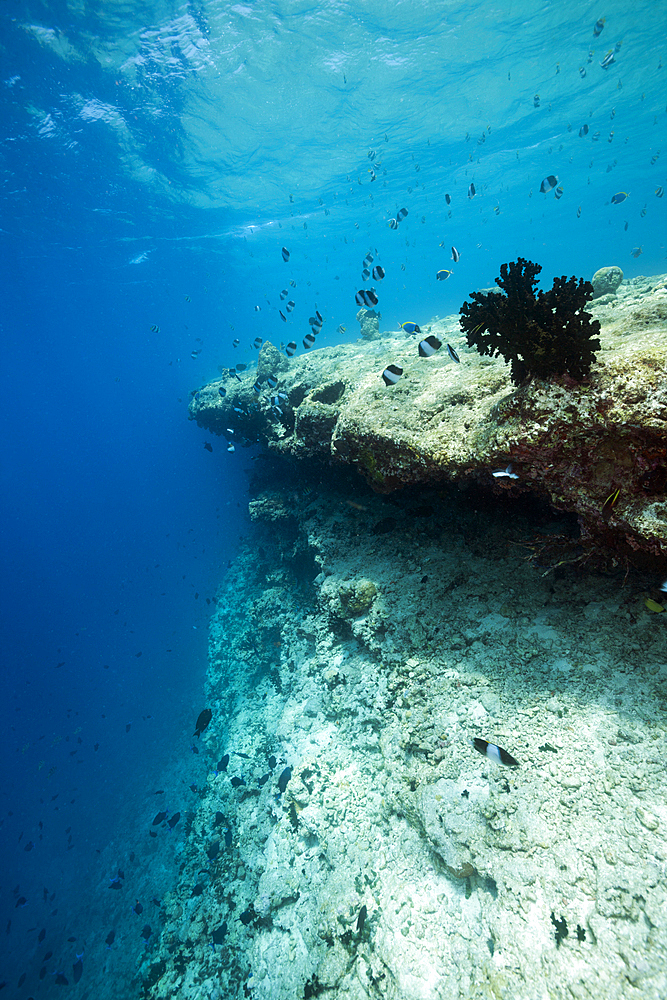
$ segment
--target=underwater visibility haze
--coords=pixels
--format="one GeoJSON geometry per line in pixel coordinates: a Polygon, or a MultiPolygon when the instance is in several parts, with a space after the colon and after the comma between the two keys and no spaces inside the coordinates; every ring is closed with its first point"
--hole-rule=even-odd
{"type": "MultiPolygon", "coordinates": [[[[2,722],[0,983],[7,997],[220,998],[635,997],[667,996],[665,751],[667,646],[660,583],[667,580],[663,541],[633,563],[632,541],[617,551],[610,576],[580,558],[580,524],[568,504],[549,506],[550,490],[524,489],[511,462],[485,472],[487,487],[383,478],[370,443],[342,474],[317,452],[322,441],[344,460],[349,443],[331,408],[367,377],[362,356],[380,359],[380,329],[403,341],[424,366],[441,346],[465,385],[451,407],[500,389],[468,380],[458,311],[471,292],[485,305],[504,264],[535,261],[544,292],[561,276],[590,281],[603,267],[623,270],[609,295],[659,296],[645,344],[667,363],[664,287],[667,228],[667,6],[653,3],[407,1],[3,2],[0,6],[0,123],[2,310],[2,722]],[[271,389],[272,457],[258,422],[248,432],[203,418],[197,408],[254,384],[257,406],[267,406],[271,389]],[[310,445],[278,455],[293,426],[279,422],[306,397],[309,370],[321,381],[310,445]],[[592,817],[609,827],[622,815],[627,841],[606,846],[592,817]],[[553,788],[520,792],[529,745],[532,771],[553,788]],[[559,822],[581,833],[579,846],[560,843],[559,822]],[[602,798],[585,813],[590,776],[602,798]],[[294,358],[301,383],[280,385],[294,358]]],[[[649,464],[640,470],[654,525],[665,519],[667,403],[656,389],[649,464]]],[[[600,447],[600,547],[623,501],[631,463],[600,447]]],[[[412,370],[397,356],[373,376],[403,420],[412,370]]],[[[410,433],[430,432],[430,396],[410,433]]],[[[483,337],[476,319],[468,321],[468,348],[483,337]]]]}

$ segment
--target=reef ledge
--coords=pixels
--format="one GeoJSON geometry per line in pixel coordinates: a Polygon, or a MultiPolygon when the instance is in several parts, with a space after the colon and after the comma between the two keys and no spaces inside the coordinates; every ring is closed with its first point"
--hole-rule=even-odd
{"type": "Polygon", "coordinates": [[[628,558],[667,555],[667,275],[624,281],[615,295],[596,300],[589,309],[601,324],[601,349],[586,382],[536,380],[518,388],[512,385],[508,366],[500,359],[483,357],[467,347],[456,314],[421,326],[421,336],[436,335],[444,347],[430,358],[418,357],[417,338],[388,332],[378,339],[322,348],[287,360],[268,340],[263,343],[256,368],[239,382],[226,374],[201,389],[190,402],[190,419],[212,432],[245,444],[259,443],[275,454],[355,467],[376,492],[389,493],[410,484],[432,484],[443,481],[476,482],[503,494],[535,492],[559,510],[577,513],[584,545],[628,558]],[[397,385],[385,386],[381,374],[389,363],[404,369],[397,385]],[[283,392],[282,416],[271,407],[270,396],[283,392]],[[492,476],[510,464],[517,478],[492,476]],[[456,365],[443,345],[450,343],[461,359],[456,365]],[[279,380],[274,390],[265,381],[271,373],[279,380]]]}

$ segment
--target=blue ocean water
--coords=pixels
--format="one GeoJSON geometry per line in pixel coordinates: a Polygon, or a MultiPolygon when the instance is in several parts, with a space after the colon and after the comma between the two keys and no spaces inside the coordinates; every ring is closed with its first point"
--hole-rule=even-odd
{"type": "MultiPolygon", "coordinates": [[[[44,996],[84,950],[87,922],[115,920],[113,880],[144,847],[147,827],[163,801],[185,813],[206,773],[190,747],[206,669],[206,628],[216,590],[245,526],[246,471],[254,456],[239,449],[232,455],[186,420],[190,393],[231,363],[253,363],[253,338],[301,342],[314,308],[326,318],[318,345],[355,339],[362,258],[371,249],[388,275],[378,287],[383,330],[456,312],[471,290],[492,285],[501,264],[522,255],[543,265],[543,286],[562,273],[588,278],[602,265],[619,264],[627,277],[665,271],[666,60],[667,9],[653,3],[562,3],[360,2],[15,3],[0,5],[2,222],[2,493],[3,777],[0,799],[2,940],[0,975],[15,996],[44,996]],[[297,304],[284,323],[279,314],[283,287],[297,304]],[[553,175],[562,191],[539,192],[543,179],[553,175]],[[387,225],[402,207],[409,212],[396,229],[387,225]],[[54,951],[41,981],[42,951],[54,951]],[[453,270],[445,283],[434,280],[441,267],[453,270]]],[[[107,958],[85,954],[86,976],[95,977],[107,958]]],[[[140,950],[139,923],[127,968],[140,950]]]]}

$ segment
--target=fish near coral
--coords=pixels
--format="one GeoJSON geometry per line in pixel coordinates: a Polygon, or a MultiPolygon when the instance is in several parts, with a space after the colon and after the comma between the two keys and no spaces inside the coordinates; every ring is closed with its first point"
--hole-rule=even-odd
{"type": "Polygon", "coordinates": [[[586,377],[601,345],[598,338],[600,325],[583,308],[593,296],[593,286],[582,279],[555,277],[551,290],[536,292],[537,276],[542,269],[539,265],[519,257],[515,262],[502,265],[496,283],[504,293],[492,292],[473,292],[470,296],[472,302],[465,302],[460,309],[460,324],[467,337],[468,346],[475,347],[481,355],[502,356],[511,366],[511,379],[517,386],[533,377],[545,379],[566,374],[579,381],[586,377]]]}

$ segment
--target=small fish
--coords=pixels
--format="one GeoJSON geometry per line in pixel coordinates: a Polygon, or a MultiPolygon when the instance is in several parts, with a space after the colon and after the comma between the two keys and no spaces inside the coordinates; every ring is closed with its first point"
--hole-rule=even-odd
{"type": "Polygon", "coordinates": [[[261,306],[259,305],[255,305],[254,307],[254,311],[257,312],[261,311],[261,306]]]}
{"type": "Polygon", "coordinates": [[[503,764],[506,766],[515,767],[519,766],[519,762],[510,754],[500,746],[490,743],[483,739],[479,738],[474,738],[471,742],[476,750],[490,759],[503,764]]]}
{"type": "Polygon", "coordinates": [[[540,187],[540,192],[545,194],[549,192],[558,185],[558,177],[555,175],[549,175],[542,180],[540,187]]]}
{"type": "Polygon", "coordinates": [[[204,447],[207,451],[212,453],[213,451],[212,445],[208,442],[204,442],[204,447]]]}
{"type": "Polygon", "coordinates": [[[315,337],[311,332],[304,337],[303,341],[303,345],[306,350],[309,350],[314,345],[315,341],[315,337]]]}
{"type": "Polygon", "coordinates": [[[150,332],[157,333],[161,332],[160,331],[160,327],[156,324],[155,324],[150,327],[150,332]]]}
{"type": "Polygon", "coordinates": [[[408,211],[407,208],[402,208],[397,214],[396,218],[399,221],[403,220],[408,215],[408,211]]]}
{"type": "Polygon", "coordinates": [[[388,224],[389,228],[393,229],[397,229],[398,225],[398,222],[393,218],[388,221],[388,224]]]}
{"type": "Polygon", "coordinates": [[[189,295],[185,295],[185,302],[191,302],[191,298],[189,295]]]}
{"type": "Polygon", "coordinates": [[[603,59],[600,63],[600,66],[605,69],[615,62],[615,55],[613,50],[609,50],[603,59]]]}
{"type": "Polygon", "coordinates": [[[115,939],[115,930],[111,930],[107,936],[105,942],[108,948],[114,943],[115,939]]]}
{"type": "Polygon", "coordinates": [[[460,259],[460,255],[457,249],[453,246],[452,245],[451,250],[452,260],[457,263],[458,263],[460,259]]]}
{"type": "Polygon", "coordinates": [[[620,494],[620,488],[618,488],[608,496],[601,509],[601,515],[604,521],[608,521],[620,494]]]}
{"type": "Polygon", "coordinates": [[[363,929],[364,925],[367,915],[367,909],[366,905],[363,905],[360,910],[357,920],[356,925],[356,930],[360,933],[363,929]]]}
{"type": "Polygon", "coordinates": [[[283,310],[279,310],[279,314],[281,318],[284,322],[287,322],[287,318],[283,312],[281,311],[283,310]]]}
{"type": "Polygon", "coordinates": [[[366,266],[370,266],[374,259],[373,255],[370,251],[364,258],[362,263],[366,266]]]}
{"type": "Polygon", "coordinates": [[[168,821],[168,825],[172,830],[179,821],[180,819],[180,812],[176,812],[168,821]]]}
{"type": "Polygon", "coordinates": [[[293,279],[291,279],[289,283],[291,287],[296,288],[297,286],[297,284],[295,280],[293,279]]]}
{"type": "Polygon", "coordinates": [[[474,183],[471,182],[468,188],[467,196],[470,199],[474,198],[476,191],[474,183]]]}
{"type": "Polygon", "coordinates": [[[153,826],[158,825],[166,820],[167,814],[166,810],[161,812],[157,813],[152,823],[153,826]]]}
{"type": "Polygon", "coordinates": [[[297,343],[292,341],[286,345],[285,352],[288,357],[292,357],[295,353],[297,349],[297,343]]]}
{"type": "Polygon", "coordinates": [[[222,772],[226,771],[230,758],[230,754],[226,753],[217,764],[216,769],[217,771],[222,772]]]}
{"type": "Polygon", "coordinates": [[[441,341],[432,335],[427,337],[419,343],[418,348],[419,355],[422,357],[430,357],[438,351],[442,345],[441,341]]]}
{"type": "Polygon", "coordinates": [[[382,280],[385,276],[385,271],[383,267],[377,264],[372,271],[372,276],[374,280],[382,280]]]}
{"type": "Polygon", "coordinates": [[[270,374],[266,379],[267,385],[271,388],[275,388],[278,383],[278,378],[274,374],[270,374]]]}
{"type": "Polygon", "coordinates": [[[261,383],[257,379],[253,385],[253,389],[258,396],[261,392],[262,388],[261,383]]]}
{"type": "Polygon", "coordinates": [[[309,323],[311,326],[311,328],[316,328],[317,333],[322,326],[322,322],[318,318],[318,316],[310,316],[309,319],[309,323]]]}
{"type": "Polygon", "coordinates": [[[406,332],[410,334],[417,334],[421,333],[419,326],[413,322],[409,321],[401,324],[401,328],[406,332]]]}
{"type": "Polygon", "coordinates": [[[280,300],[283,301],[288,295],[289,294],[288,289],[282,289],[279,295],[280,300]]]}
{"type": "Polygon", "coordinates": [[[289,300],[286,305],[286,310],[288,313],[292,311],[293,310],[295,306],[295,302],[293,300],[289,300]]]}
{"type": "Polygon", "coordinates": [[[447,269],[442,269],[436,272],[436,279],[441,281],[446,280],[452,273],[452,271],[447,269]]]}
{"type": "Polygon", "coordinates": [[[581,214],[582,208],[580,205],[577,210],[577,218],[580,218],[581,214]]]}
{"type": "Polygon", "coordinates": [[[641,255],[643,251],[641,246],[639,247],[634,248],[631,250],[631,254],[634,258],[638,258],[641,255]]]}
{"type": "Polygon", "coordinates": [[[563,189],[562,185],[559,185],[556,189],[554,193],[556,200],[560,200],[563,194],[563,189]]]}
{"type": "Polygon", "coordinates": [[[647,206],[645,204],[640,212],[640,217],[644,218],[646,215],[647,210],[647,206]]]}
{"type": "Polygon", "coordinates": [[[191,352],[191,358],[194,360],[196,360],[200,351],[196,350],[191,352]]]}
{"type": "Polygon", "coordinates": [[[140,915],[143,911],[143,906],[138,899],[136,900],[132,910],[136,915],[140,915]]]}
{"type": "Polygon", "coordinates": [[[540,105],[540,96],[539,94],[535,94],[533,99],[534,101],[534,107],[539,109],[540,105]]]}
{"type": "Polygon", "coordinates": [[[235,447],[233,443],[229,442],[227,446],[227,452],[232,453],[235,451],[235,447]]]}
{"type": "Polygon", "coordinates": [[[323,324],[323,318],[320,312],[316,309],[315,311],[315,315],[319,325],[322,326],[323,324]]]}
{"type": "Polygon", "coordinates": [[[152,934],[152,930],[150,925],[145,925],[142,930],[141,935],[142,939],[146,942],[148,941],[152,934]]]}
{"type": "Polygon", "coordinates": [[[364,281],[368,280],[371,274],[371,272],[368,268],[364,268],[361,273],[362,281],[364,281]]]}
{"type": "Polygon", "coordinates": [[[593,30],[594,37],[598,37],[601,33],[604,27],[606,18],[599,18],[596,23],[593,30]]]}
{"type": "Polygon", "coordinates": [[[664,190],[663,186],[658,186],[654,192],[656,197],[661,198],[662,198],[664,194],[664,190]]]}
{"type": "Polygon", "coordinates": [[[258,336],[254,340],[252,345],[255,349],[259,349],[261,346],[263,342],[262,338],[258,336]]]}
{"type": "Polygon", "coordinates": [[[583,137],[588,134],[589,130],[589,128],[588,124],[583,124],[585,125],[582,125],[579,131],[579,137],[583,137]]]}
{"type": "MultiPolygon", "coordinates": [[[[275,769],[277,763],[277,759],[274,755],[270,755],[268,759],[268,765],[271,769],[271,770],[275,769]]],[[[666,589],[667,591],[667,582],[664,589],[666,589]]]]}
{"type": "Polygon", "coordinates": [[[665,610],[664,606],[653,600],[649,598],[646,598],[644,603],[648,610],[652,612],[657,613],[664,612],[665,610]]]}
{"type": "Polygon", "coordinates": [[[282,772],[279,777],[278,784],[279,789],[280,793],[284,793],[286,789],[288,783],[292,775],[292,771],[291,767],[287,766],[282,772]]]}
{"type": "Polygon", "coordinates": [[[627,192],[621,191],[616,193],[612,196],[610,200],[612,204],[619,204],[625,201],[629,196],[627,192]]]}
{"type": "Polygon", "coordinates": [[[403,373],[403,369],[393,364],[386,367],[382,373],[382,377],[386,385],[395,385],[402,375],[403,373]]]}
{"type": "Polygon", "coordinates": [[[201,734],[207,727],[211,721],[212,717],[212,710],[206,707],[199,715],[197,719],[195,731],[193,735],[199,737],[201,734]]]}
{"type": "Polygon", "coordinates": [[[286,262],[289,261],[290,257],[290,252],[287,248],[283,247],[282,247],[281,251],[283,260],[286,262]]]}
{"type": "Polygon", "coordinates": [[[337,329],[337,333],[341,334],[341,335],[345,333],[346,332],[346,328],[344,325],[340,324],[337,329]]]}
{"type": "Polygon", "coordinates": [[[457,353],[451,346],[452,345],[447,344],[447,350],[450,357],[455,363],[460,363],[459,357],[457,353]]]}
{"type": "Polygon", "coordinates": [[[586,70],[584,66],[580,66],[579,69],[580,76],[582,79],[586,77],[586,70]]]}
{"type": "Polygon", "coordinates": [[[445,197],[446,204],[449,205],[451,204],[451,197],[447,192],[444,197],[445,197]]]}
{"type": "Polygon", "coordinates": [[[518,475],[512,472],[512,465],[510,464],[503,470],[494,471],[491,475],[495,478],[502,478],[519,479],[518,475]]]}
{"type": "Polygon", "coordinates": [[[258,784],[261,788],[268,781],[271,776],[271,772],[267,772],[265,775],[261,776],[258,780],[258,784]]]}

